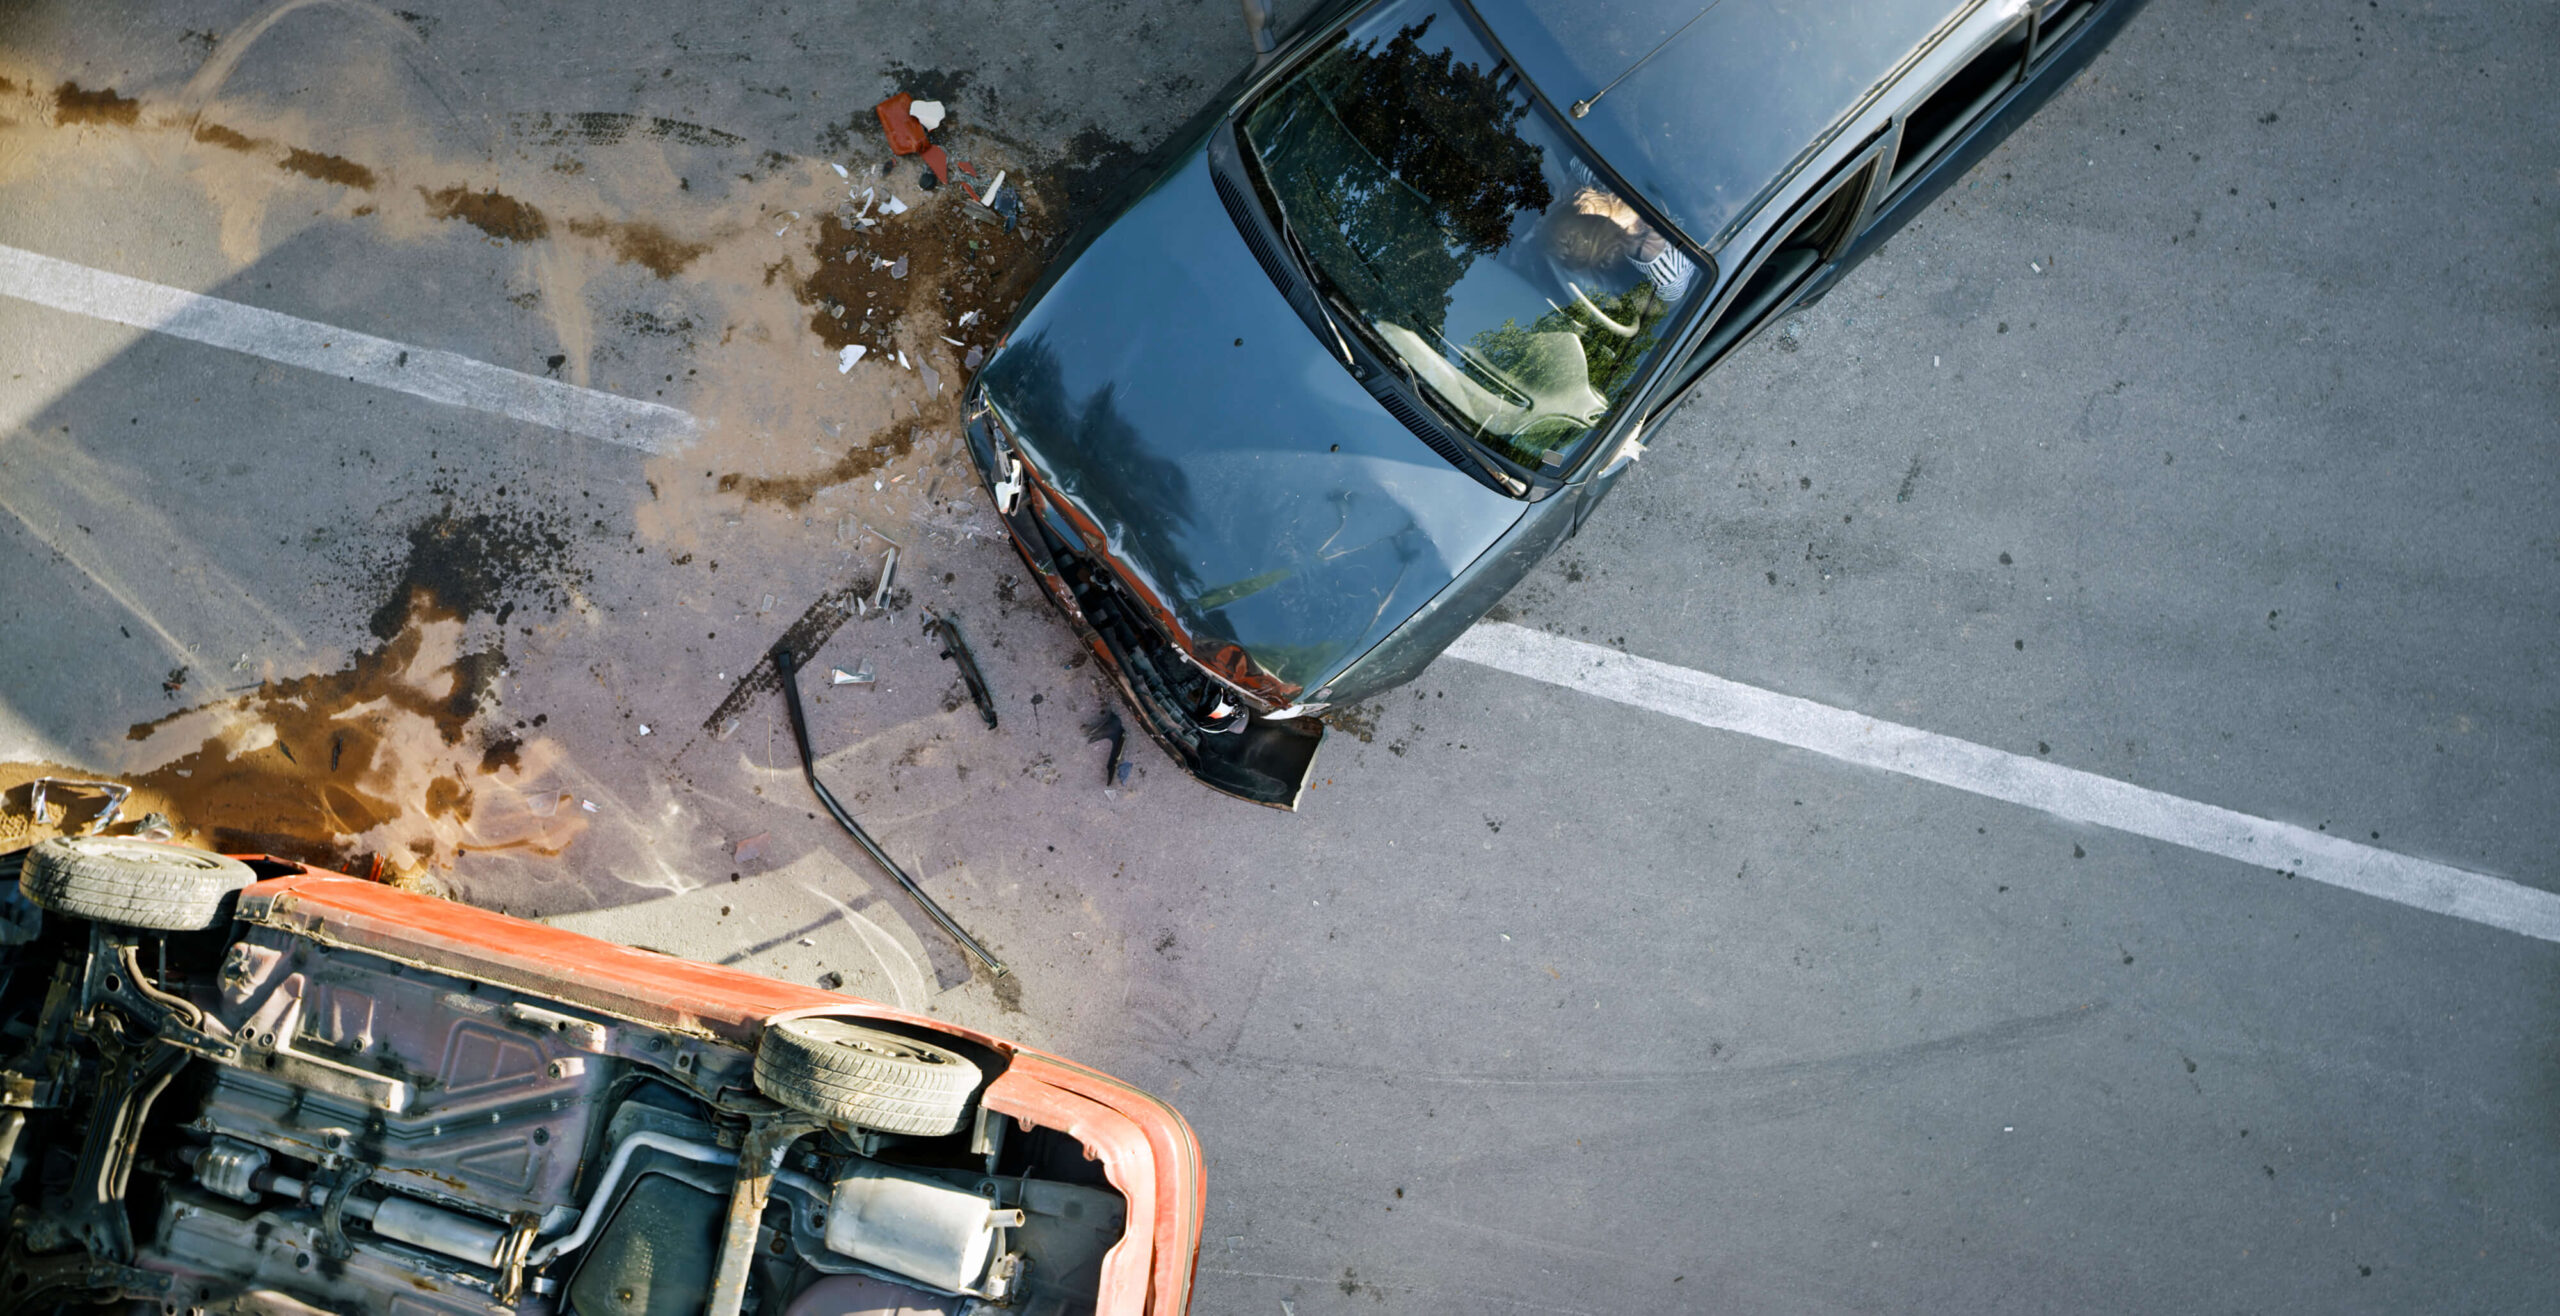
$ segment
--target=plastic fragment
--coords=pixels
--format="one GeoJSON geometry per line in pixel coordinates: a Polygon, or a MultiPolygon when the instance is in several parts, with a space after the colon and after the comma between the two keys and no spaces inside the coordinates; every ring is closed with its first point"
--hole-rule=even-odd
{"type": "Polygon", "coordinates": [[[867,348],[860,345],[848,345],[840,350],[838,358],[838,369],[840,374],[848,373],[854,365],[858,363],[867,352],[867,348]]]}
{"type": "Polygon", "coordinates": [[[762,832],[737,840],[732,848],[732,857],[736,862],[747,863],[761,857],[770,839],[770,833],[762,832]]]}
{"type": "Polygon", "coordinates": [[[880,209],[884,215],[896,215],[905,213],[909,208],[906,204],[894,195],[889,195],[881,202],[880,209]]]}
{"type": "Polygon", "coordinates": [[[927,131],[938,129],[946,114],[946,108],[940,101],[912,101],[908,108],[910,115],[927,131]]]}
{"type": "Polygon", "coordinates": [[[901,348],[897,353],[897,357],[899,364],[902,369],[911,369],[913,368],[904,352],[901,348]]]}
{"type": "Polygon", "coordinates": [[[983,363],[985,356],[983,348],[973,345],[968,348],[963,360],[964,369],[975,371],[983,363]]]}
{"type": "Polygon", "coordinates": [[[974,309],[962,314],[955,323],[955,327],[965,328],[977,322],[981,317],[981,312],[974,309]]]}
{"type": "Polygon", "coordinates": [[[919,363],[919,369],[926,387],[928,399],[939,397],[941,385],[940,376],[929,363],[919,363]]]}
{"type": "Polygon", "coordinates": [[[652,734],[651,727],[647,724],[639,724],[637,733],[641,736],[647,736],[652,734]]]}
{"type": "Polygon", "coordinates": [[[830,162],[830,166],[838,174],[840,178],[849,178],[849,172],[843,165],[830,162]]]}
{"type": "Polygon", "coordinates": [[[901,255],[890,265],[890,276],[896,280],[902,280],[907,276],[909,269],[909,261],[905,255],[901,255]]]}
{"type": "Polygon", "coordinates": [[[1006,171],[999,170],[994,181],[989,185],[984,195],[980,200],[981,204],[991,209],[995,209],[1006,178],[1006,171]]]}
{"type": "Polygon", "coordinates": [[[898,554],[894,547],[885,552],[879,580],[870,601],[871,607],[885,609],[893,583],[898,554]]]}
{"type": "Polygon", "coordinates": [[[593,800],[586,799],[581,799],[581,808],[586,812],[592,814],[598,813],[599,809],[593,800]]]}
{"type": "Polygon", "coordinates": [[[876,675],[869,660],[865,658],[852,673],[840,668],[830,668],[830,684],[836,686],[872,684],[876,682],[876,675]]]}

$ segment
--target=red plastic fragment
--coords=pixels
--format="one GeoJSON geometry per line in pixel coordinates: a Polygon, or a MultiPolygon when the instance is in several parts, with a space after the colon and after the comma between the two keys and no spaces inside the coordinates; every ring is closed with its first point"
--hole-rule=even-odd
{"type": "Polygon", "coordinates": [[[925,150],[931,145],[924,126],[911,114],[912,95],[900,93],[879,102],[875,109],[893,152],[898,155],[913,155],[925,150]]]}

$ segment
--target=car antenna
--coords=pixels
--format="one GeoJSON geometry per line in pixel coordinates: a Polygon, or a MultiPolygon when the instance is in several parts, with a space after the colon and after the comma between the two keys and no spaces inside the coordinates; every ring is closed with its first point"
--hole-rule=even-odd
{"type": "Polygon", "coordinates": [[[1723,0],[1711,0],[1699,12],[1591,96],[1574,102],[1570,106],[1571,117],[1578,120],[1586,117],[1593,106],[1612,89],[1643,66],[1720,4],[1723,0]]]}

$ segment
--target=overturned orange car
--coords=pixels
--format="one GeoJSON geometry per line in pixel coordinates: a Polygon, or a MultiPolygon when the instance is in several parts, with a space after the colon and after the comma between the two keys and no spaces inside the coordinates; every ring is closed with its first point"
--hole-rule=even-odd
{"type": "Polygon", "coordinates": [[[1203,1205],[1199,1147],[1177,1112],[1125,1083],[1004,1040],[829,992],[647,952],[318,869],[121,838],[53,839],[0,858],[0,1184],[11,1222],[0,1262],[0,1310],[43,1313],[124,1301],[148,1311],[626,1316],[942,1316],[1002,1312],[1171,1316],[1187,1309],[1203,1205]]]}

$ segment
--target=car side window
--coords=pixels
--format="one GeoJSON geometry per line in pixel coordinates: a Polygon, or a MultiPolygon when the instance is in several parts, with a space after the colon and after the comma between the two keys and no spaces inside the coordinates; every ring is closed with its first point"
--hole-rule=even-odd
{"type": "Polygon", "coordinates": [[[1886,194],[1895,195],[1920,178],[2018,79],[2026,65],[2030,41],[2030,24],[2022,18],[1905,113],[1886,194]]]}
{"type": "Polygon", "coordinates": [[[1838,253],[1852,234],[1876,170],[1874,160],[1847,170],[1773,243],[1707,332],[1673,375],[1674,384],[1666,396],[1674,399],[1786,305],[1827,260],[1838,253]]]}

